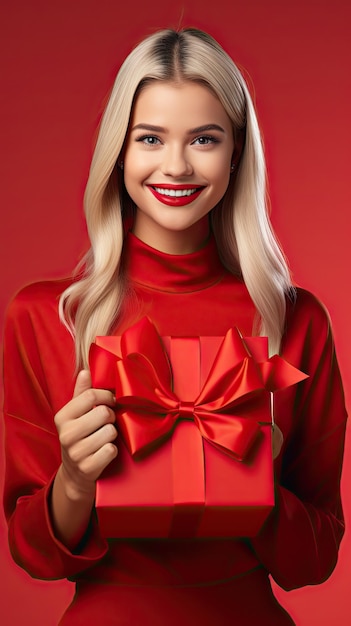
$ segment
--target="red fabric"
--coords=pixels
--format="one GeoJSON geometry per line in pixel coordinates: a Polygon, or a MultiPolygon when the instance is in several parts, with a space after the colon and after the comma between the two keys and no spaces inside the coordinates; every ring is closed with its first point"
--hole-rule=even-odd
{"type": "MultiPolygon", "coordinates": [[[[158,443],[171,434],[179,418],[190,416],[194,421],[202,436],[225,453],[243,461],[260,430],[259,422],[266,413],[261,410],[261,396],[264,400],[263,406],[267,405],[263,379],[254,361],[247,351],[237,331],[230,328],[216,357],[213,369],[200,393],[194,402],[185,402],[174,393],[174,387],[169,359],[161,339],[149,318],[144,317],[121,336],[121,355],[111,360],[109,372],[105,372],[107,362],[112,354],[100,346],[102,338],[92,345],[90,352],[90,367],[94,387],[113,388],[118,403],[124,407],[118,413],[118,425],[128,449],[133,456],[152,451],[158,443]]],[[[187,377],[194,376],[196,389],[199,376],[195,376],[191,365],[185,373],[187,377]]],[[[114,354],[120,354],[117,343],[114,354]]]]}
{"type": "MultiPolygon", "coordinates": [[[[147,540],[105,542],[101,537],[94,517],[79,554],[71,554],[53,535],[48,507],[51,481],[60,462],[60,452],[53,419],[55,413],[71,398],[74,385],[74,359],[72,338],[58,320],[57,301],[67,282],[49,282],[30,286],[20,292],[9,308],[4,339],[5,360],[4,365],[6,441],[6,480],[4,498],[11,550],[15,560],[33,576],[43,578],[69,577],[79,581],[76,602],[63,619],[62,625],[95,623],[101,616],[102,601],[106,611],[105,624],[157,624],[212,625],[215,606],[216,622],[235,617],[238,624],[291,624],[271,598],[266,576],[268,572],[286,589],[322,582],[333,570],[344,529],[339,488],[346,418],[343,395],[328,316],[318,301],[309,293],[299,289],[296,304],[289,303],[282,357],[309,375],[308,379],[293,387],[276,392],[275,419],[284,434],[283,450],[275,463],[277,504],[260,534],[251,540],[165,541],[147,540]],[[145,609],[139,620],[140,606],[145,609]]],[[[180,257],[156,252],[129,234],[126,256],[131,288],[127,292],[123,314],[117,329],[119,334],[145,314],[151,318],[162,336],[224,336],[229,327],[237,326],[243,336],[250,336],[255,310],[244,285],[221,267],[213,241],[197,253],[180,257]]]]}

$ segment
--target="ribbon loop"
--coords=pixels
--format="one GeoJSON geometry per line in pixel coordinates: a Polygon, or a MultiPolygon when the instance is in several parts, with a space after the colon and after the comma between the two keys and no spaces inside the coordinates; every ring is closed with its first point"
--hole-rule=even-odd
{"type": "Polygon", "coordinates": [[[125,331],[121,338],[120,347],[121,355],[112,353],[94,344],[90,349],[89,362],[94,386],[111,388],[113,376],[117,402],[120,407],[117,413],[117,423],[131,456],[148,452],[170,435],[178,418],[193,419],[203,438],[226,453],[239,460],[244,460],[259,434],[261,422],[271,423],[269,392],[289,386],[308,377],[278,356],[268,359],[268,343],[266,337],[251,337],[245,341],[236,328],[228,330],[218,351],[207,379],[195,402],[182,401],[172,392],[172,373],[168,357],[161,338],[152,322],[146,317],[125,331]]]}

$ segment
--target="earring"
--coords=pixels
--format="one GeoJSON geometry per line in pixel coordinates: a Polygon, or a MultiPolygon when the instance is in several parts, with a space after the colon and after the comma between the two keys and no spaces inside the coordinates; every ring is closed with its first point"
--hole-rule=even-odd
{"type": "Polygon", "coordinates": [[[125,162],[121,161],[118,163],[118,165],[122,171],[124,168],[124,163],[125,162]]]}
{"type": "Polygon", "coordinates": [[[230,168],[230,172],[233,173],[235,168],[235,163],[232,163],[230,168]]]}

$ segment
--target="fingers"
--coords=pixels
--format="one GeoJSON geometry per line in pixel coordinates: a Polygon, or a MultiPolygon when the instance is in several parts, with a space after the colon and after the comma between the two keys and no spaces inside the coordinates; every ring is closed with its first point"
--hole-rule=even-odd
{"type": "Polygon", "coordinates": [[[107,442],[90,455],[81,457],[75,464],[70,458],[66,458],[66,453],[63,454],[62,473],[65,487],[68,493],[75,494],[75,498],[80,497],[84,494],[91,493],[95,493],[95,482],[110,462],[117,456],[118,452],[117,447],[111,442],[107,442]]]}
{"type": "Polygon", "coordinates": [[[59,434],[61,446],[64,475],[69,478],[68,483],[75,493],[82,493],[92,490],[95,482],[107,465],[116,457],[118,452],[117,447],[113,443],[117,436],[117,431],[114,425],[115,417],[112,410],[105,406],[97,406],[89,413],[78,418],[64,423],[59,434]]]}
{"type": "Polygon", "coordinates": [[[56,423],[60,439],[61,445],[66,448],[72,446],[75,442],[83,439],[94,433],[106,425],[111,425],[115,432],[116,430],[113,425],[115,421],[115,414],[112,409],[105,405],[96,406],[96,407],[76,418],[68,419],[64,417],[61,423],[61,416],[57,414],[56,423]]]}
{"type": "MultiPolygon", "coordinates": [[[[115,406],[115,399],[111,391],[106,390],[89,388],[84,390],[78,395],[72,398],[55,416],[55,422],[58,429],[61,424],[78,418],[88,413],[95,407],[102,405],[104,405],[111,408],[115,406]]],[[[80,388],[80,383],[78,383],[75,388],[80,388]]]]}
{"type": "Polygon", "coordinates": [[[78,468],[81,472],[88,473],[95,472],[98,461],[100,457],[105,458],[107,453],[113,455],[112,459],[117,453],[117,449],[115,445],[111,445],[117,436],[117,431],[113,424],[110,423],[103,426],[88,436],[77,441],[70,448],[69,453],[70,459],[78,468]],[[106,448],[100,456],[99,451],[104,448],[106,448]]]}
{"type": "Polygon", "coordinates": [[[73,394],[73,398],[78,396],[84,391],[92,387],[91,376],[89,370],[85,369],[86,370],[81,370],[78,374],[73,394]]]}
{"type": "Polygon", "coordinates": [[[73,494],[93,493],[95,489],[95,482],[103,470],[117,455],[117,446],[113,443],[117,436],[117,431],[114,425],[115,421],[115,414],[113,408],[116,403],[114,396],[111,391],[93,388],[89,370],[83,370],[78,374],[72,399],[55,415],[55,423],[58,433],[61,446],[62,462],[62,474],[66,488],[73,494]]]}

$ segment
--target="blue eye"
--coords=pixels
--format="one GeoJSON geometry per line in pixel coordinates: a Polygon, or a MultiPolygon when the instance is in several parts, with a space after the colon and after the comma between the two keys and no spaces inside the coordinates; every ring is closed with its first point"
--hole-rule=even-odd
{"type": "Polygon", "coordinates": [[[218,143],[218,139],[216,137],[207,135],[203,135],[205,136],[201,136],[195,139],[193,143],[196,144],[196,143],[199,145],[208,145],[212,143],[218,143]]]}
{"type": "Polygon", "coordinates": [[[156,145],[161,142],[160,141],[158,137],[150,135],[145,135],[138,138],[137,139],[138,142],[141,142],[145,144],[145,145],[152,146],[156,145]]]}

